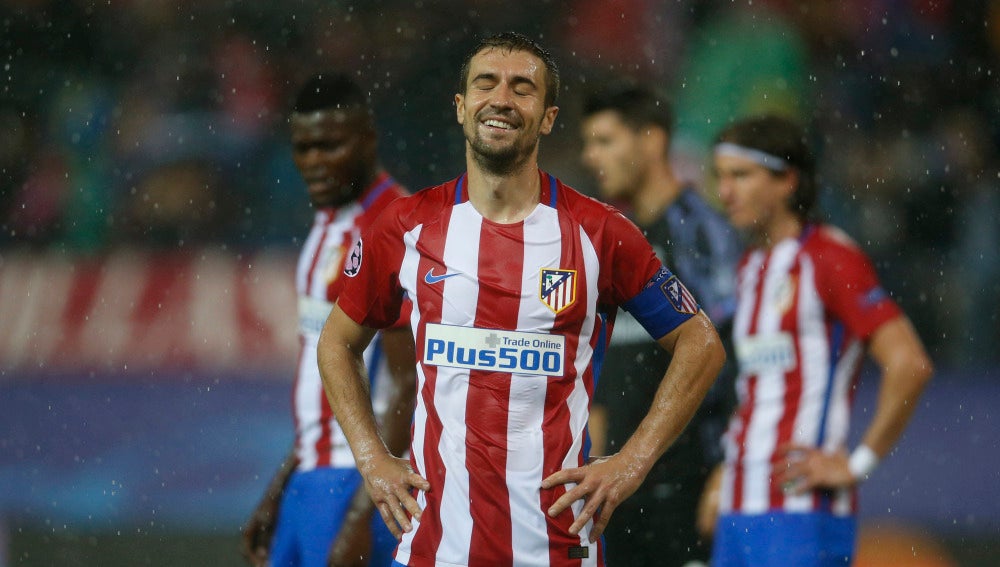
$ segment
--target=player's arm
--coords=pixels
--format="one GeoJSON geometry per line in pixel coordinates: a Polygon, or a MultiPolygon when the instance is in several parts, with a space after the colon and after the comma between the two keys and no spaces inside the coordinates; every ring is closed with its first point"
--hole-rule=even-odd
{"type": "Polygon", "coordinates": [[[591,406],[588,424],[588,431],[591,442],[591,450],[590,454],[593,456],[600,456],[605,454],[607,450],[607,433],[609,425],[609,413],[605,405],[594,402],[591,406]]]}
{"type": "Polygon", "coordinates": [[[933,366],[909,319],[903,314],[880,325],[871,336],[868,351],[881,370],[880,388],[875,413],[857,448],[849,455],[843,450],[830,454],[810,447],[790,446],[785,449],[790,456],[778,465],[785,469],[779,480],[800,493],[819,488],[834,488],[850,486],[866,479],[881,459],[893,448],[905,429],[923,391],[933,372],[933,366]]]}
{"type": "Polygon", "coordinates": [[[269,551],[273,535],[277,522],[280,505],[284,489],[292,473],[298,464],[298,460],[293,448],[282,462],[265,491],[264,495],[256,507],[243,530],[241,545],[241,552],[248,563],[256,567],[267,565],[269,560],[269,551]]]}
{"type": "Polygon", "coordinates": [[[386,524],[397,538],[405,531],[412,529],[407,513],[419,518],[420,508],[409,492],[411,487],[428,491],[430,487],[426,480],[413,472],[406,460],[394,457],[379,432],[371,403],[363,357],[363,352],[376,332],[359,324],[346,315],[336,304],[322,331],[318,347],[318,362],[327,398],[353,452],[359,471],[364,478],[368,493],[386,524]]]}
{"type": "Polygon", "coordinates": [[[710,320],[702,311],[659,339],[659,344],[672,354],[670,363],[654,397],[649,411],[635,432],[618,453],[606,459],[600,459],[587,466],[559,471],[544,480],[542,486],[547,489],[560,484],[576,483],[549,508],[549,516],[557,516],[578,500],[586,500],[583,509],[569,529],[576,534],[597,514],[590,540],[595,541],[602,533],[616,507],[637,490],[656,461],[677,438],[695,412],[724,362],[725,356],[721,341],[710,320]]]}
{"type": "MultiPolygon", "coordinates": [[[[389,451],[396,457],[402,457],[409,443],[409,426],[411,422],[416,389],[415,352],[413,337],[408,327],[383,330],[381,340],[388,365],[391,389],[385,414],[381,416],[382,436],[389,451]]],[[[343,525],[332,545],[328,565],[340,567],[368,565],[372,544],[370,527],[374,505],[366,490],[358,490],[355,495],[347,512],[343,525]]]]}

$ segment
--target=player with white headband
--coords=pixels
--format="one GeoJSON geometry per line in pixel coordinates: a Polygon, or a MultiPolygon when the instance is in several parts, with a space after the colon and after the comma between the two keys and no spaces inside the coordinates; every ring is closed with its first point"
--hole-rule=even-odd
{"type": "Polygon", "coordinates": [[[738,268],[737,303],[733,334],[739,372],[736,385],[739,403],[724,440],[727,454],[719,481],[705,493],[700,522],[705,529],[716,526],[712,566],[850,565],[856,536],[856,485],[866,479],[899,439],[932,372],[932,365],[908,318],[881,287],[871,261],[841,230],[813,219],[816,188],[813,157],[802,130],[792,122],[775,116],[738,121],[719,134],[713,157],[720,198],[734,227],[745,231],[750,244],[738,268]],[[880,398],[873,417],[856,448],[847,448],[851,394],[866,352],[881,369],[880,398]]]}

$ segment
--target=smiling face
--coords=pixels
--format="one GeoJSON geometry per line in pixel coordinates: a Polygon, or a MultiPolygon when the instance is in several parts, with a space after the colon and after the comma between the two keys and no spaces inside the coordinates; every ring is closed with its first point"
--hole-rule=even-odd
{"type": "Polygon", "coordinates": [[[776,173],[749,159],[730,155],[715,155],[714,160],[714,168],[717,179],[720,199],[725,208],[731,223],[735,228],[748,230],[753,234],[768,235],[779,224],[795,218],[788,204],[796,183],[796,175],[790,171],[776,173]]]}
{"type": "Polygon", "coordinates": [[[540,136],[551,132],[558,109],[554,106],[545,107],[545,77],[546,69],[542,60],[527,51],[486,48],[471,58],[465,92],[456,95],[456,114],[467,141],[467,147],[473,159],[485,169],[497,173],[506,173],[537,157],[537,147],[540,136]]]}
{"type": "Polygon", "coordinates": [[[305,113],[293,113],[291,119],[291,137],[294,162],[307,185],[310,200],[315,207],[337,207],[354,199],[364,191],[374,174],[377,158],[376,139],[364,110],[359,108],[324,110],[305,113]]]}
{"type": "Polygon", "coordinates": [[[618,112],[613,110],[604,110],[588,116],[582,121],[581,132],[583,141],[582,160],[584,165],[596,178],[602,198],[609,200],[627,200],[632,198],[639,188],[647,168],[646,151],[641,134],[624,122],[618,112]]]}

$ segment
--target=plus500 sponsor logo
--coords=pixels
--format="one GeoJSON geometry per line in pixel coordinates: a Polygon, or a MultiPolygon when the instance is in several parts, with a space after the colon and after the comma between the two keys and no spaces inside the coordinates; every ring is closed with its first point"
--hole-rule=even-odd
{"type": "Polygon", "coordinates": [[[735,348],[741,369],[745,373],[758,374],[768,372],[786,372],[795,368],[796,362],[793,338],[789,333],[781,333],[751,337],[745,337],[736,341],[735,348]]]}
{"type": "Polygon", "coordinates": [[[565,341],[563,336],[538,333],[496,330],[434,324],[427,324],[425,330],[423,362],[430,365],[479,370],[550,376],[562,376],[564,371],[565,341]]]}

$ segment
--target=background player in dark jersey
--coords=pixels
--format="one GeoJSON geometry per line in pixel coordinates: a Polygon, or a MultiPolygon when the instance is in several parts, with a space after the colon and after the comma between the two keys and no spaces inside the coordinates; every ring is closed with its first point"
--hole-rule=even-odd
{"type": "MultiPolygon", "coordinates": [[[[673,114],[668,100],[648,86],[625,80],[604,86],[590,93],[584,101],[581,128],[584,165],[594,174],[603,199],[623,207],[644,233],[664,265],[670,266],[696,297],[726,343],[735,303],[735,266],[742,249],[737,233],[695,187],[676,178],[669,156],[673,127],[673,114]]],[[[648,565],[681,566],[693,561],[707,561],[711,549],[695,530],[697,503],[707,478],[722,457],[720,438],[732,408],[733,365],[728,363],[683,434],[657,462],[639,490],[619,507],[605,532],[609,565],[648,565]]],[[[614,453],[622,447],[647,411],[670,355],[648,340],[648,335],[626,311],[619,311],[591,410],[590,430],[594,454],[614,453]]]]}
{"type": "MultiPolygon", "coordinates": [[[[295,279],[298,301],[301,348],[292,400],[296,429],[295,447],[281,466],[244,530],[243,553],[251,564],[287,567],[317,567],[329,565],[388,565],[396,541],[379,518],[362,486],[353,456],[324,394],[316,361],[316,346],[321,328],[340,290],[342,273],[351,261],[348,253],[362,232],[388,203],[407,193],[378,165],[376,134],[371,109],[364,93],[350,77],[335,72],[314,76],[300,90],[290,119],[293,156],[315,210],[314,223],[301,252],[295,279]]],[[[371,395],[388,446],[398,456],[405,451],[414,393],[413,340],[406,325],[385,330],[363,356],[372,380],[371,395]]]]}

